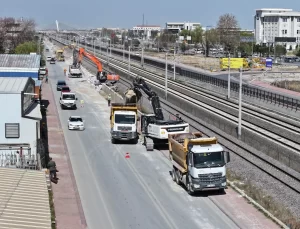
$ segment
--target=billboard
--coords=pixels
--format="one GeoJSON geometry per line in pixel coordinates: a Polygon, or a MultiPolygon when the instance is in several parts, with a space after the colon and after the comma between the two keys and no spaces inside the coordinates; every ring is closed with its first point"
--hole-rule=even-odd
{"type": "MultiPolygon", "coordinates": [[[[230,68],[233,69],[239,69],[240,67],[244,67],[244,58],[230,58],[230,68]]],[[[223,69],[228,69],[228,58],[222,58],[220,61],[220,68],[223,69]]]]}

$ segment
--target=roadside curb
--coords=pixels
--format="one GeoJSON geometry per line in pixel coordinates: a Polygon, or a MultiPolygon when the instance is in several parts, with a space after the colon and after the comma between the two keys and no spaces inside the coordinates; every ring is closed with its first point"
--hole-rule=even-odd
{"type": "Polygon", "coordinates": [[[240,189],[236,186],[235,187],[234,182],[227,180],[227,182],[230,186],[233,189],[237,192],[244,198],[246,199],[252,204],[265,214],[272,220],[284,229],[291,229],[267,210],[259,204],[253,199],[247,195],[244,191],[240,189]]]}

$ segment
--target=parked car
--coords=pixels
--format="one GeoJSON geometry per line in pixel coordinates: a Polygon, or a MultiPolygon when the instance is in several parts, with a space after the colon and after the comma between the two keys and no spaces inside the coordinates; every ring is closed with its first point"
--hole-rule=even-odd
{"type": "Polygon", "coordinates": [[[39,75],[46,75],[47,73],[47,69],[45,67],[41,67],[39,70],[39,75]]]}
{"type": "Polygon", "coordinates": [[[62,87],[67,86],[66,82],[63,80],[58,80],[57,83],[57,91],[61,91],[62,87]]]}
{"type": "Polygon", "coordinates": [[[44,50],[47,52],[49,52],[49,49],[47,48],[44,50]]]}
{"type": "Polygon", "coordinates": [[[69,86],[62,86],[61,89],[62,94],[64,92],[71,92],[71,88],[70,90],[69,86]]]}
{"type": "Polygon", "coordinates": [[[46,59],[47,61],[51,61],[52,57],[50,56],[49,55],[46,59]]]}
{"type": "Polygon", "coordinates": [[[50,64],[55,64],[55,60],[56,59],[52,58],[51,57],[50,64]]]}
{"type": "Polygon", "coordinates": [[[83,130],[85,129],[84,124],[84,123],[83,119],[79,116],[70,116],[69,120],[68,121],[68,129],[71,130],[83,130]]]}

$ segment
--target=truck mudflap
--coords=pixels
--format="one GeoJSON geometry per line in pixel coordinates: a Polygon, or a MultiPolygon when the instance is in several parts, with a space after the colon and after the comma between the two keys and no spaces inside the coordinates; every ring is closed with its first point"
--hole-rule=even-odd
{"type": "Polygon", "coordinates": [[[125,132],[115,131],[111,131],[111,135],[113,139],[120,140],[132,140],[137,139],[138,135],[137,136],[137,132],[125,132]]]}
{"type": "Polygon", "coordinates": [[[220,178],[222,179],[217,180],[213,182],[206,182],[202,181],[198,178],[192,178],[192,182],[193,190],[196,191],[214,190],[216,190],[223,189],[227,187],[226,176],[224,176],[220,178]]]}

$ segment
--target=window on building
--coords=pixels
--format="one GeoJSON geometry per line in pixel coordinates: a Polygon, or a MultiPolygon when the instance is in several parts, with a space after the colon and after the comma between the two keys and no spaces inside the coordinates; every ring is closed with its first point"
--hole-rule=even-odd
{"type": "Polygon", "coordinates": [[[297,22],[300,22],[300,17],[298,17],[297,20],[297,22]]]}
{"type": "Polygon", "coordinates": [[[297,34],[300,34],[300,30],[297,30],[297,34]]]}
{"type": "Polygon", "coordinates": [[[8,138],[19,138],[20,136],[20,127],[19,123],[5,123],[5,137],[8,138]]]}
{"type": "Polygon", "coordinates": [[[284,22],[287,22],[287,18],[282,18],[283,23],[284,22]]]}

